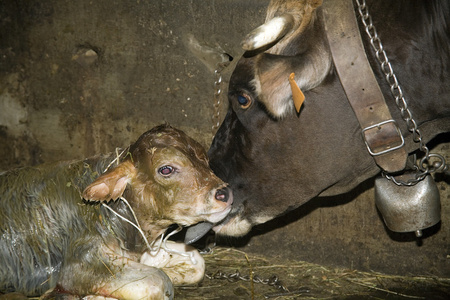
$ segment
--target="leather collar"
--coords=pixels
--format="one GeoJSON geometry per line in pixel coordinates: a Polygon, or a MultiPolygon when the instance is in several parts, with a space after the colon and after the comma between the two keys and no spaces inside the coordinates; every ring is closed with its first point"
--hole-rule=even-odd
{"type": "Polygon", "coordinates": [[[398,172],[405,169],[407,154],[404,145],[404,140],[398,125],[391,115],[379,86],[368,61],[361,38],[353,5],[352,0],[326,0],[323,4],[323,10],[326,32],[335,67],[344,90],[362,129],[362,135],[368,151],[372,156],[379,167],[388,173],[398,172]]]}

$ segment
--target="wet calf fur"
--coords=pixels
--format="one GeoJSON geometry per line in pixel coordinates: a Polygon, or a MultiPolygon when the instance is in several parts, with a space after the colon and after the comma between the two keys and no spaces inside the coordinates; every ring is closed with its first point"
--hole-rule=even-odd
{"type": "Polygon", "coordinates": [[[171,299],[173,295],[172,278],[178,283],[190,282],[191,278],[174,275],[187,270],[185,265],[187,260],[179,263],[185,269],[175,270],[178,262],[159,262],[147,252],[146,242],[136,228],[118,217],[103,205],[107,205],[122,216],[136,223],[132,211],[120,197],[126,199],[133,210],[141,228],[150,243],[163,233],[171,224],[190,225],[203,221],[217,222],[224,218],[230,210],[232,195],[225,183],[216,177],[209,168],[206,153],[201,146],[182,132],[167,125],[161,125],[145,133],[133,144],[124,150],[117,161],[117,154],[100,155],[81,161],[58,163],[18,169],[2,173],[0,179],[0,293],[19,292],[29,296],[40,295],[51,289],[78,295],[98,295],[126,299],[171,299]],[[147,265],[139,261],[144,252],[147,257],[147,265]],[[159,267],[167,267],[169,277],[159,267]]]}

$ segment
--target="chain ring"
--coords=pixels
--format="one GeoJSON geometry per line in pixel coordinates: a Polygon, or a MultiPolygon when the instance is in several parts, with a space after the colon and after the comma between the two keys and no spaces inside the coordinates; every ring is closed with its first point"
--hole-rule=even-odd
{"type": "Polygon", "coordinates": [[[406,123],[408,129],[412,134],[413,141],[419,144],[419,150],[423,152],[424,156],[420,161],[419,165],[415,161],[415,167],[417,170],[416,178],[409,180],[406,182],[400,180],[396,181],[394,177],[383,172],[384,176],[398,185],[413,185],[424,179],[425,175],[437,172],[444,172],[448,167],[446,164],[445,159],[442,155],[430,153],[428,148],[423,141],[421,133],[415,121],[404,97],[402,89],[393,70],[378,34],[374,25],[367,6],[365,0],[356,0],[357,7],[362,23],[369,38],[377,59],[380,64],[381,69],[385,76],[386,81],[390,86],[391,93],[394,98],[403,119],[406,123]],[[437,158],[440,162],[439,166],[430,165],[430,159],[433,157],[437,158]]]}

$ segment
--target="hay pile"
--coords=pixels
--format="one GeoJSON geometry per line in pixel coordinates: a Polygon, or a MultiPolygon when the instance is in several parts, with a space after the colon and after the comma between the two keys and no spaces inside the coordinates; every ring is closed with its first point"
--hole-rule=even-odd
{"type": "MultiPolygon", "coordinates": [[[[202,283],[196,286],[184,286],[175,288],[175,299],[180,300],[242,300],[266,299],[281,300],[308,299],[397,299],[401,300],[420,299],[447,300],[450,294],[450,278],[444,278],[421,276],[415,277],[386,275],[380,273],[330,268],[302,261],[282,261],[270,258],[252,255],[232,248],[215,247],[210,253],[204,255],[206,263],[206,276],[202,283]]],[[[13,294],[0,296],[1,299],[15,300],[27,298],[19,295],[15,298],[13,294]]],[[[63,299],[75,299],[69,297],[63,299]]]]}
{"type": "Polygon", "coordinates": [[[175,299],[281,299],[285,300],[298,299],[443,299],[449,299],[450,291],[450,278],[392,276],[379,273],[373,273],[351,270],[327,268],[319,265],[300,261],[279,261],[265,257],[254,256],[232,248],[214,248],[212,252],[204,255],[206,262],[206,276],[203,282],[198,286],[176,287],[175,299]]]}

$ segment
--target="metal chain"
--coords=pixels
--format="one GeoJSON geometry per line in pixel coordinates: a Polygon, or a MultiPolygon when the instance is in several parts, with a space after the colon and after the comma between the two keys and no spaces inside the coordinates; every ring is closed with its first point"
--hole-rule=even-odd
{"type": "Polygon", "coordinates": [[[220,118],[221,98],[223,81],[221,73],[225,67],[226,68],[229,64],[229,62],[220,62],[222,63],[218,63],[216,68],[214,72],[214,98],[213,96],[214,105],[213,103],[214,108],[214,112],[212,116],[212,131],[213,135],[214,135],[219,127],[220,123],[220,118]]]}
{"type": "MultiPolygon", "coordinates": [[[[225,279],[229,281],[230,282],[236,282],[240,280],[245,281],[250,281],[251,278],[250,275],[241,275],[239,271],[237,270],[233,273],[228,274],[224,273],[219,270],[219,271],[216,272],[212,274],[205,274],[206,277],[211,280],[216,279],[225,279]]],[[[255,274],[252,278],[253,282],[275,287],[287,293],[290,291],[285,287],[282,284],[279,280],[277,276],[275,275],[269,278],[263,279],[256,275],[255,274]]]]}
{"type": "Polygon", "coordinates": [[[408,129],[412,134],[414,142],[419,143],[419,149],[424,153],[424,157],[421,159],[419,164],[415,163],[416,174],[415,179],[411,179],[406,182],[399,180],[395,180],[395,178],[384,173],[384,176],[388,179],[392,180],[396,185],[413,185],[424,179],[427,174],[446,171],[448,167],[446,164],[445,159],[442,155],[430,153],[428,148],[424,142],[420,131],[415,120],[413,118],[406,101],[401,87],[394,72],[380,39],[374,26],[367,6],[365,0],[356,0],[361,21],[369,38],[377,59],[385,76],[386,81],[390,86],[391,93],[395,99],[396,104],[400,111],[402,117],[406,124],[408,129]],[[430,162],[431,158],[437,159],[434,163],[430,162]]]}

